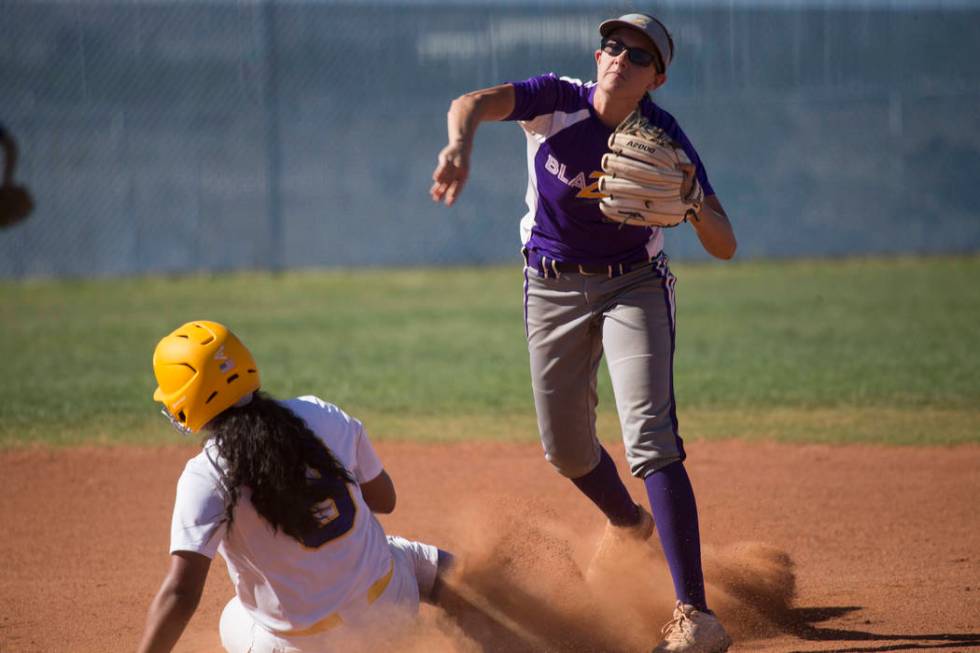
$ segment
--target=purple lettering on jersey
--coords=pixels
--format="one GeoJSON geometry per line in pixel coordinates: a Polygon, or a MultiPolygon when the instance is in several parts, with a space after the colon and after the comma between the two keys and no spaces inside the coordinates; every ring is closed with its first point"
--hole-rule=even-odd
{"type": "MultiPolygon", "coordinates": [[[[549,74],[511,83],[515,90],[515,108],[507,120],[519,120],[526,134],[529,178],[526,198],[528,210],[521,223],[523,245],[529,250],[563,262],[596,265],[609,265],[655,256],[662,248],[663,239],[659,229],[625,226],[606,220],[599,209],[598,178],[601,174],[601,158],[608,150],[607,142],[612,130],[598,119],[591,104],[596,85],[549,74]]],[[[646,96],[641,103],[641,109],[650,121],[661,128],[682,146],[696,167],[697,176],[707,196],[713,193],[706,171],[695,149],[674,118],[646,96]]]]}

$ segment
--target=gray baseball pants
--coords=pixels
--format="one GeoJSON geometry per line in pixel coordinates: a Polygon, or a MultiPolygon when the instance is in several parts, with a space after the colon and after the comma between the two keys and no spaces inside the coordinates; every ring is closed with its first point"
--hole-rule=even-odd
{"type": "Polygon", "coordinates": [[[674,319],[674,276],[669,270],[667,257],[661,253],[650,264],[622,275],[567,273],[542,275],[541,271],[525,267],[525,319],[534,399],[541,439],[547,460],[565,477],[577,478],[590,472],[599,462],[600,443],[596,435],[597,375],[600,361],[605,351],[631,473],[640,479],[673,462],[684,459],[683,445],[678,433],[673,385],[674,319]]]}

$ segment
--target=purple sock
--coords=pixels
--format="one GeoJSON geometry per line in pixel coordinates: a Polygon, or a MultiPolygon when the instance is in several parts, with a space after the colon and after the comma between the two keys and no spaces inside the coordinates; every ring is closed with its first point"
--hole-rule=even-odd
{"type": "Polygon", "coordinates": [[[605,449],[600,447],[600,462],[592,471],[581,477],[572,479],[573,483],[602,511],[612,524],[619,526],[636,524],[640,518],[638,507],[633,500],[619,477],[615,464],[605,449]]]}
{"type": "Polygon", "coordinates": [[[688,475],[682,461],[677,461],[648,476],[644,480],[661,544],[671,573],[677,598],[684,603],[692,605],[700,611],[707,611],[700,551],[700,541],[696,502],[688,475]]]}

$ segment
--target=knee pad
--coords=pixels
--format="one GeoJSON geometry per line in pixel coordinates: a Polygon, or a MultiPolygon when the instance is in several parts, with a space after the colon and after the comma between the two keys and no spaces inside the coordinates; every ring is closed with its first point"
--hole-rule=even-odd
{"type": "Polygon", "coordinates": [[[545,450],[545,459],[562,475],[568,478],[578,478],[587,474],[599,463],[599,453],[598,446],[588,451],[577,451],[555,447],[545,450]]]}

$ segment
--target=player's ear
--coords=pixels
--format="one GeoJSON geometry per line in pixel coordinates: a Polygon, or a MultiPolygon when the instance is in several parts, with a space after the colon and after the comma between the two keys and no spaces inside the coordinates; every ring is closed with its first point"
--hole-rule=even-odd
{"type": "Polygon", "coordinates": [[[666,73],[657,73],[654,79],[648,87],[647,91],[651,92],[655,90],[661,86],[667,81],[667,77],[666,73]]]}
{"type": "Polygon", "coordinates": [[[602,52],[600,49],[597,49],[594,54],[595,61],[597,65],[598,65],[602,52]]]}

